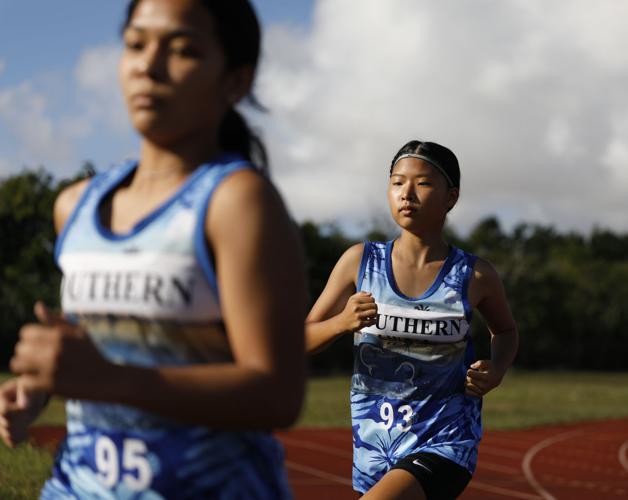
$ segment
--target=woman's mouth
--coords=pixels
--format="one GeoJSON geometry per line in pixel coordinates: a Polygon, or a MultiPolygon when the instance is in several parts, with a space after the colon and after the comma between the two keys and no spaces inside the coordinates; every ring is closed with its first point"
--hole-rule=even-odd
{"type": "Polygon", "coordinates": [[[130,104],[133,109],[153,109],[157,107],[161,104],[162,100],[154,94],[146,93],[140,93],[133,95],[130,99],[130,104]]]}
{"type": "Polygon", "coordinates": [[[406,206],[402,206],[399,210],[399,213],[405,216],[409,216],[413,215],[416,211],[416,207],[405,205],[406,206]]]}

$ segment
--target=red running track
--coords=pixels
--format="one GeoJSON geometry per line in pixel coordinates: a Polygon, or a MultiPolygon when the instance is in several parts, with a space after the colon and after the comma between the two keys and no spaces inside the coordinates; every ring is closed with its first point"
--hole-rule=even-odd
{"type": "MultiPolygon", "coordinates": [[[[513,499],[536,500],[607,500],[628,499],[628,420],[610,421],[538,428],[527,430],[486,432],[480,448],[478,467],[475,475],[461,499],[466,500],[498,500],[513,499]]],[[[349,429],[296,429],[276,434],[284,444],[286,451],[286,464],[296,500],[328,499],[333,500],[356,499],[358,495],[351,489],[351,434],[349,429]]],[[[62,428],[32,428],[32,435],[36,443],[48,447],[54,446],[63,434],[62,428]]]]}

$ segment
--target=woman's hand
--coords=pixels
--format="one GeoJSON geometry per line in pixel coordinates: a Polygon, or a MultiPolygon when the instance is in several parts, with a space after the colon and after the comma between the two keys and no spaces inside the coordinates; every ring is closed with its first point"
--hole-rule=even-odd
{"type": "Polygon", "coordinates": [[[518,335],[515,322],[507,301],[504,288],[498,273],[488,261],[478,258],[474,270],[474,274],[469,286],[468,294],[470,303],[476,307],[486,322],[491,336],[491,360],[479,360],[472,364],[467,372],[465,387],[465,394],[472,396],[481,397],[500,384],[506,372],[511,365],[517,352],[518,342],[518,335]]]}
{"type": "Polygon", "coordinates": [[[0,385],[0,438],[8,447],[13,447],[26,440],[28,428],[37,417],[48,401],[47,395],[43,393],[28,393],[24,388],[19,378],[14,378],[0,385]]]}
{"type": "Polygon", "coordinates": [[[493,362],[489,360],[479,360],[471,364],[467,374],[465,384],[465,394],[471,396],[478,397],[482,397],[490,391],[500,385],[504,375],[504,373],[496,368],[493,362]]]}
{"type": "Polygon", "coordinates": [[[70,323],[62,317],[54,315],[39,301],[35,306],[35,313],[40,324],[26,324],[20,331],[20,338],[16,346],[14,355],[10,363],[11,370],[18,375],[25,391],[34,392],[54,393],[65,397],[82,398],[89,398],[99,386],[93,382],[106,380],[107,369],[112,365],[100,353],[83,329],[70,323]]]}
{"type": "Polygon", "coordinates": [[[354,332],[371,325],[375,324],[377,317],[377,306],[374,299],[370,293],[361,291],[350,296],[343,311],[338,315],[338,319],[340,326],[340,330],[346,332],[354,332]]]}

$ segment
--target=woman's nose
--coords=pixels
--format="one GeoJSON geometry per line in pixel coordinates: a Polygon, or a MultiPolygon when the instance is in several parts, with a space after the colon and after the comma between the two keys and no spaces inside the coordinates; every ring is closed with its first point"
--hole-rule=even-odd
{"type": "Polygon", "coordinates": [[[164,57],[160,48],[157,44],[152,44],[146,46],[142,53],[137,57],[135,70],[138,74],[148,76],[152,79],[158,80],[162,78],[163,76],[166,65],[164,57]]]}
{"type": "Polygon", "coordinates": [[[401,194],[402,200],[414,200],[415,198],[415,194],[411,186],[405,186],[401,194]]]}

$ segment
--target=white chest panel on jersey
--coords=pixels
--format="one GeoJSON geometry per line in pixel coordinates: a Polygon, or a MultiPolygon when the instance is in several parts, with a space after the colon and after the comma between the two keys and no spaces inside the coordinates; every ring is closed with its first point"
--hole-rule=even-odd
{"type": "Polygon", "coordinates": [[[464,315],[449,312],[429,311],[404,307],[381,303],[377,303],[378,313],[375,324],[362,329],[361,332],[385,337],[447,343],[462,341],[469,332],[469,324],[464,315]]]}

